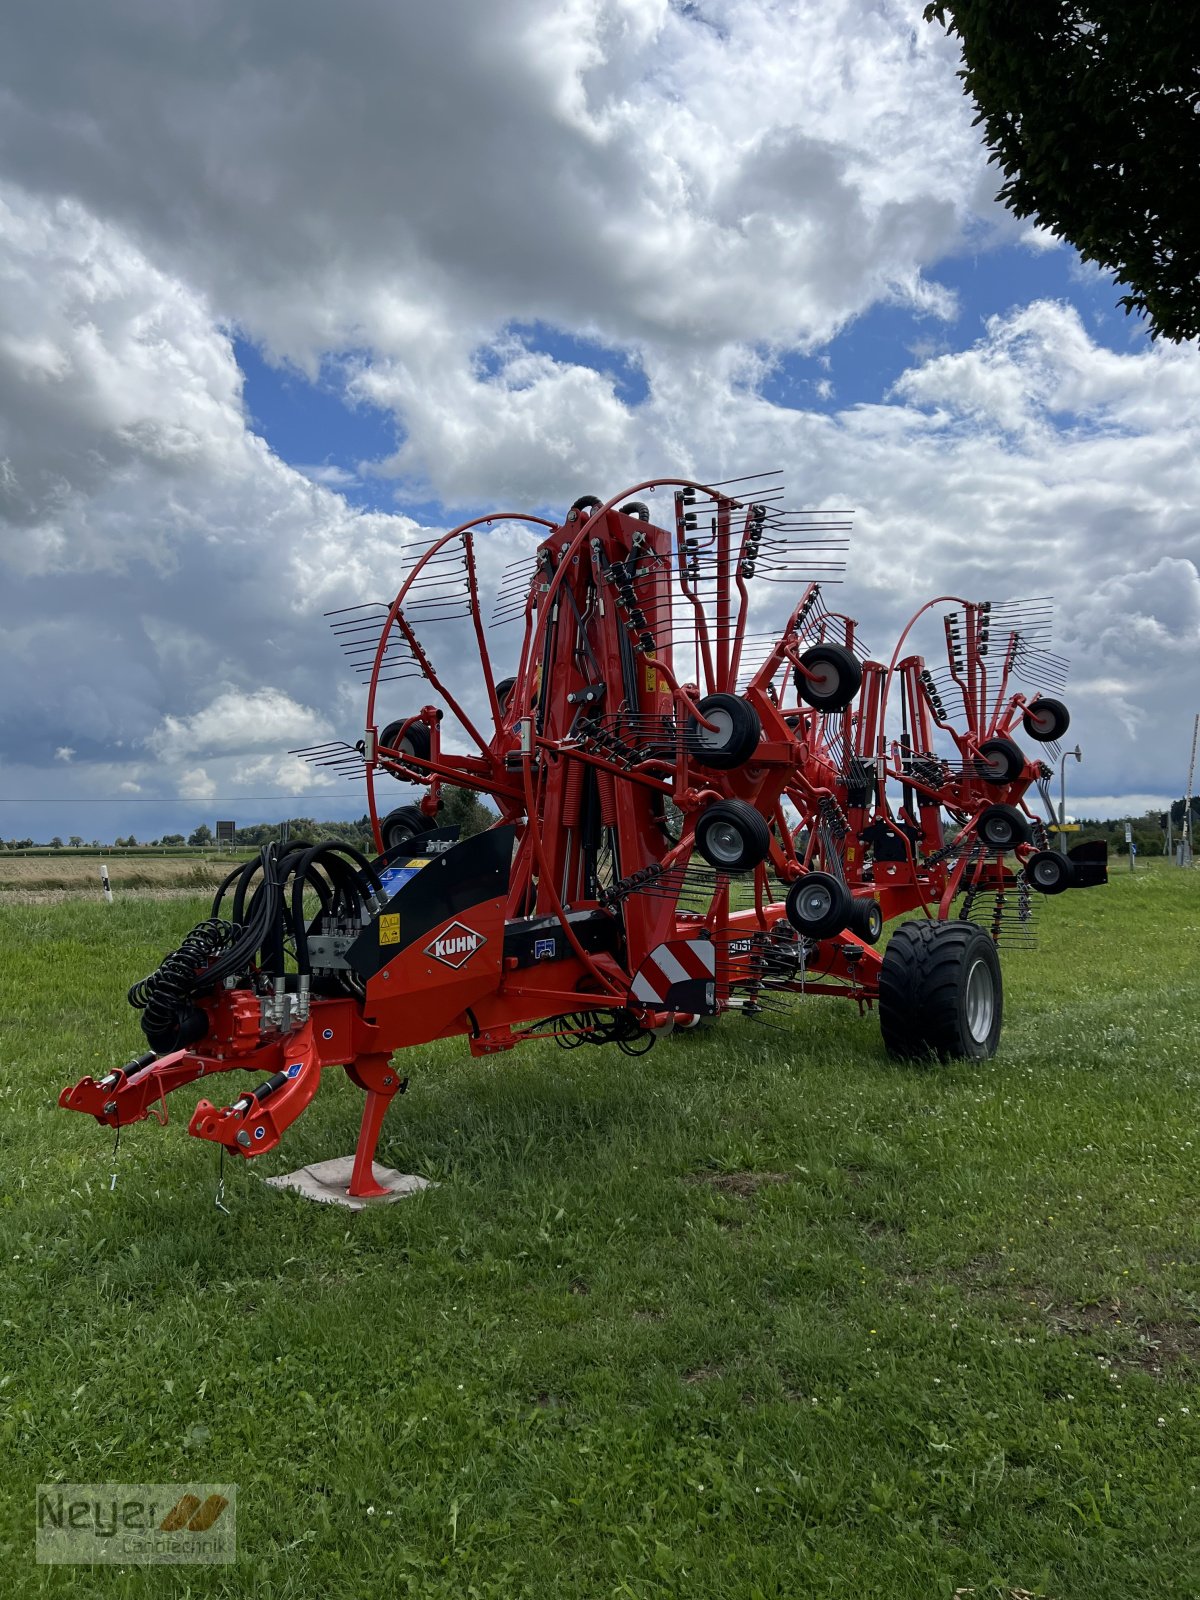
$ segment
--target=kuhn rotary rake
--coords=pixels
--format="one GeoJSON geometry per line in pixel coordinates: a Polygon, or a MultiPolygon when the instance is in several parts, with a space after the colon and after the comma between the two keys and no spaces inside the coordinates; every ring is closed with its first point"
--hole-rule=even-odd
{"type": "Polygon", "coordinates": [[[1025,795],[1053,770],[1017,746],[1015,732],[1050,748],[1068,727],[1065,707],[1039,689],[1057,686],[1063,664],[1047,653],[1045,605],[997,606],[943,597],[944,622],[948,664],[936,671],[903,650],[912,622],[888,665],[867,658],[852,620],[827,608],[820,585],[837,580],[849,525],[841,513],[789,514],[758,480],[751,496],[686,481],[646,483],[608,502],[581,497],[560,526],[537,517],[494,515],[467,523],[417,551],[395,601],[334,613],[332,627],[369,687],[364,740],[302,752],[330,770],[363,770],[379,856],[369,861],[344,844],[272,846],[230,874],[205,921],[132,992],[150,1050],[127,1066],[64,1090],[59,1102],[115,1128],[146,1117],[171,1089],[223,1071],[252,1071],[262,1080],[223,1108],[201,1099],[188,1131],[246,1157],[268,1152],[313,1097],[325,1066],[342,1066],[367,1095],[349,1195],[381,1195],[372,1164],[384,1112],[406,1081],[391,1062],[398,1049],[464,1034],[475,1057],[550,1035],[564,1047],[608,1043],[641,1054],[664,1032],[730,1011],[761,1022],[795,995],[833,993],[878,1010],[886,1048],[899,1057],[984,1058],[994,1054],[1001,1026],[1000,935],[1028,929],[1033,895],[1105,881],[1104,845],[1055,854],[1025,795]],[[463,841],[436,825],[443,784],[478,792],[499,814],[491,829],[463,841]],[[516,669],[502,677],[492,662],[495,627],[524,622],[516,669]],[[786,622],[771,631],[761,597],[793,584],[786,622]],[[380,787],[398,780],[422,791],[415,805],[381,807],[380,787]],[[391,683],[420,682],[400,719],[384,720],[391,683]],[[495,582],[497,547],[525,539],[525,553],[495,582]],[[657,525],[639,494],[670,502],[669,528],[657,525]],[[881,954],[874,948],[885,922],[910,911],[881,954]],[[462,662],[478,657],[478,675],[463,682],[462,662]]]}

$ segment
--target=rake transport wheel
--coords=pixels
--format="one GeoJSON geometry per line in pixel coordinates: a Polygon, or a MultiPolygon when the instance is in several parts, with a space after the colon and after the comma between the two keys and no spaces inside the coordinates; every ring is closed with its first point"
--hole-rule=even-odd
{"type": "Polygon", "coordinates": [[[829,873],[816,871],[807,873],[793,883],[787,894],[785,905],[787,920],[796,931],[807,938],[819,940],[841,932],[852,919],[853,903],[849,890],[840,879],[829,873]]]}
{"type": "Polygon", "coordinates": [[[1036,742],[1046,743],[1062,738],[1070,726],[1070,716],[1067,708],[1062,701],[1052,697],[1041,696],[1023,713],[1022,722],[1026,734],[1036,742]]]}
{"type": "Polygon", "coordinates": [[[880,974],[878,1002],[882,1037],[889,1055],[900,1059],[987,1060],[995,1055],[1002,1026],[1002,979],[994,941],[980,926],[966,921],[912,921],[897,927],[886,949],[880,974]]]}
{"type": "Polygon", "coordinates": [[[718,770],[729,770],[743,765],[755,751],[761,736],[761,722],[757,713],[747,701],[733,694],[713,693],[697,701],[697,708],[712,728],[705,728],[694,718],[689,719],[688,746],[695,760],[703,766],[718,770]]]}
{"type": "Polygon", "coordinates": [[[756,809],[739,798],[714,803],[700,813],[695,826],[695,849],[709,865],[721,872],[740,872],[755,867],[768,856],[770,845],[770,835],[767,822],[756,809]]]}
{"type": "Polygon", "coordinates": [[[822,712],[839,712],[845,710],[857,695],[862,683],[862,667],[849,649],[835,643],[821,643],[806,650],[799,658],[804,672],[797,670],[793,676],[799,696],[815,709],[822,712]]]}
{"type": "Polygon", "coordinates": [[[382,729],[379,736],[379,744],[396,750],[402,755],[428,759],[431,751],[431,735],[428,727],[420,721],[412,721],[401,735],[406,726],[404,720],[394,720],[382,729]]]}
{"type": "Polygon", "coordinates": [[[385,851],[389,851],[431,831],[437,824],[423,813],[418,806],[403,806],[392,811],[383,818],[380,827],[385,851]]]}
{"type": "Polygon", "coordinates": [[[1073,886],[1077,880],[1074,864],[1065,856],[1056,851],[1045,850],[1037,852],[1026,860],[1023,872],[1024,880],[1035,890],[1048,895],[1058,894],[1073,886]]]}
{"type": "Polygon", "coordinates": [[[867,943],[873,945],[878,942],[882,934],[884,924],[882,912],[878,903],[875,899],[855,898],[852,903],[848,925],[849,931],[867,943]]]}
{"type": "Polygon", "coordinates": [[[1016,807],[998,804],[987,807],[979,813],[977,824],[977,834],[988,848],[1002,853],[1030,843],[1032,836],[1028,821],[1016,807]]]}
{"type": "Polygon", "coordinates": [[[1005,738],[993,738],[984,741],[979,747],[976,765],[980,776],[986,782],[1002,786],[1017,780],[1025,769],[1025,759],[1023,753],[1015,743],[1005,738]]]}

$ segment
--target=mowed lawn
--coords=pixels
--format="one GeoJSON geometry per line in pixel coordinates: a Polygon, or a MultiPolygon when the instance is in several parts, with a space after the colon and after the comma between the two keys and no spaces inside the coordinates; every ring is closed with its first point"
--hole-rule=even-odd
{"type": "Polygon", "coordinates": [[[0,1595],[313,1597],[728,1596],[762,1600],[1028,1594],[1092,1600],[1200,1594],[1199,873],[1115,864],[1109,888],[1039,902],[1040,950],[1007,955],[1006,1023],[999,1058],[985,1066],[907,1067],[885,1059],[874,1017],[825,999],[804,1000],[773,1030],[737,1019],[659,1044],[647,1058],[543,1044],[475,1064],[458,1041],[403,1058],[412,1086],[386,1123],[380,1159],[438,1181],[425,1196],[356,1216],[267,1190],[259,1176],[353,1149],[361,1098],[338,1072],[271,1158],[227,1168],[227,1216],[214,1208],[217,1152],[185,1135],[195,1091],[171,1103],[171,1124],[126,1130],[110,1192],[112,1135],[55,1107],[63,1083],[124,1061],[141,1041],[124,993],[204,911],[204,901],[0,906],[0,1595]],[[32,1557],[35,1484],[49,1480],[239,1484],[236,1568],[36,1568],[32,1557]]]}

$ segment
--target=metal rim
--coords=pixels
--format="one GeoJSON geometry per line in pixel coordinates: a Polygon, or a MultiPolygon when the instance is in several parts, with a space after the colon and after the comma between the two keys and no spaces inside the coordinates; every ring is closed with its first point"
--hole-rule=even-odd
{"type": "Polygon", "coordinates": [[[986,842],[997,848],[1008,848],[1013,842],[1013,834],[1006,818],[996,817],[986,820],[982,829],[986,842]]]}
{"type": "Polygon", "coordinates": [[[983,776],[999,779],[1007,778],[1008,773],[1008,763],[1006,757],[1000,752],[997,751],[978,757],[983,776]]]}
{"type": "Polygon", "coordinates": [[[805,668],[808,674],[807,685],[810,692],[826,697],[835,693],[840,685],[841,675],[836,665],[831,662],[819,662],[805,668]]]}
{"type": "Polygon", "coordinates": [[[832,893],[826,885],[815,884],[807,887],[797,898],[797,907],[802,921],[810,923],[817,923],[830,913],[833,901],[832,893]]]}
{"type": "Polygon", "coordinates": [[[967,1030],[973,1042],[983,1045],[989,1039],[995,1012],[995,980],[991,967],[984,958],[978,957],[972,964],[968,973],[965,990],[965,1017],[967,1030]]]}
{"type": "Polygon", "coordinates": [[[1033,871],[1034,881],[1043,887],[1056,885],[1062,874],[1062,869],[1059,863],[1053,860],[1044,857],[1034,864],[1033,871]]]}
{"type": "Polygon", "coordinates": [[[705,833],[705,844],[709,853],[725,864],[731,864],[740,859],[744,848],[744,840],[741,832],[734,823],[726,820],[720,820],[708,828],[705,833]]]}
{"type": "Polygon", "coordinates": [[[700,746],[705,749],[720,750],[726,748],[730,742],[733,730],[733,718],[728,710],[719,708],[704,711],[705,719],[714,724],[713,729],[705,728],[698,725],[696,729],[700,746]]]}

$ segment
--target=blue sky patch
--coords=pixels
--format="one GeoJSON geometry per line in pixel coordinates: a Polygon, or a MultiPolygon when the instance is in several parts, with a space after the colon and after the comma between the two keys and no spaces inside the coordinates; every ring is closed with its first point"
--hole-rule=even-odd
{"type": "Polygon", "coordinates": [[[271,365],[253,343],[235,336],[234,353],[244,377],[243,400],[252,426],[283,461],[342,494],[351,503],[366,509],[395,511],[394,484],[360,472],[360,463],[378,461],[394,453],[400,441],[398,425],[390,412],[367,403],[351,401],[345,394],[344,358],[326,360],[315,383],[294,367],[271,365]]]}

